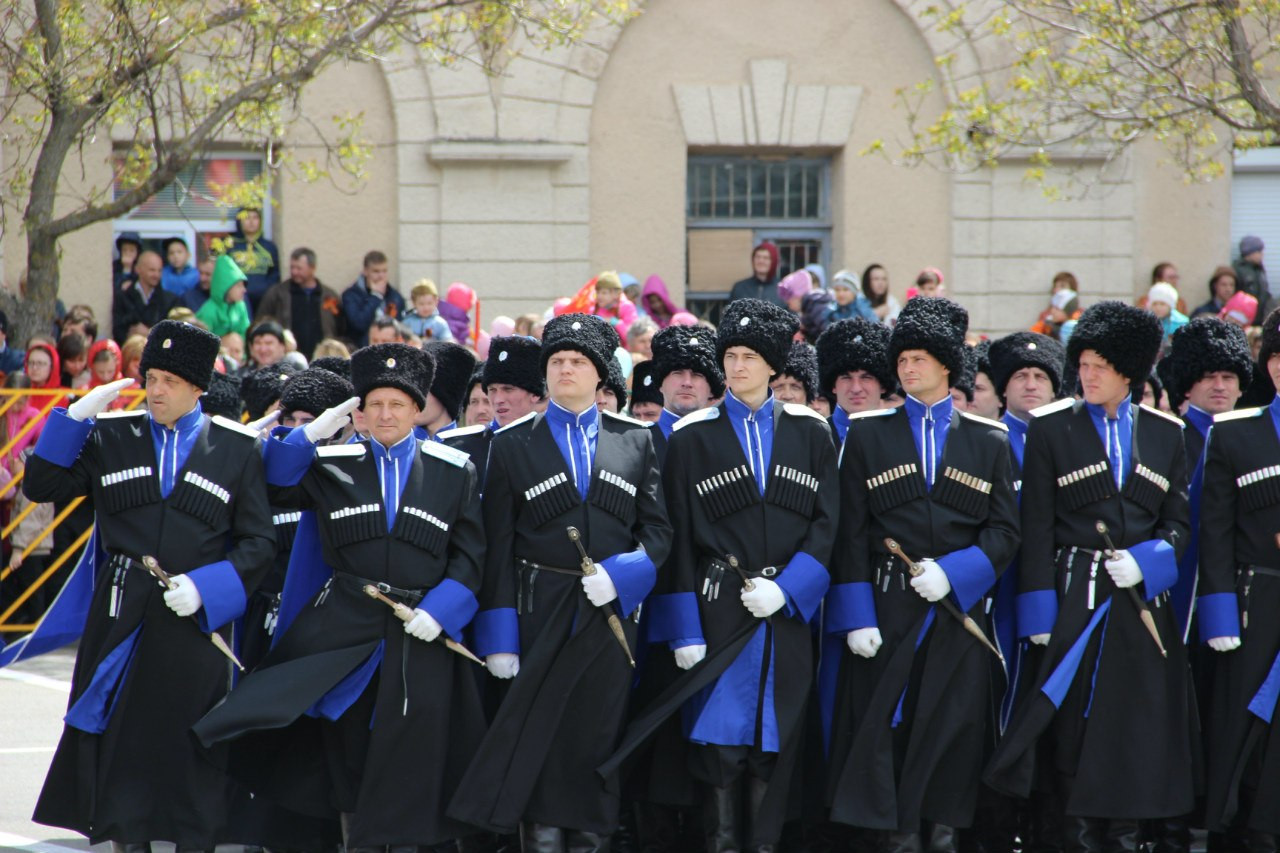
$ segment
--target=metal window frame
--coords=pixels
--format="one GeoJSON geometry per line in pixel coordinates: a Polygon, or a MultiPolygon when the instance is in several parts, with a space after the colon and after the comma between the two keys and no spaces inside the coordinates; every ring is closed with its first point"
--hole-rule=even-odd
{"type": "MultiPolygon", "coordinates": [[[[154,230],[155,224],[180,223],[183,230],[188,229],[193,233],[222,232],[233,232],[236,226],[234,210],[228,209],[221,220],[208,218],[184,219],[159,219],[143,220],[131,218],[132,211],[111,221],[116,235],[126,231],[154,230]]],[[[270,169],[265,153],[244,150],[230,151],[213,150],[191,161],[193,165],[205,160],[215,159],[257,161],[261,163],[263,174],[268,176],[267,191],[267,200],[262,209],[262,233],[269,239],[274,239],[274,206],[271,202],[276,187],[270,177],[270,169]]]]}
{"type": "MultiPolygon", "coordinates": [[[[773,156],[688,154],[687,164],[685,203],[686,227],[691,228],[715,228],[748,227],[759,229],[788,228],[803,224],[810,227],[832,227],[831,194],[831,159],[826,157],[804,156],[780,158],[773,156]],[[697,203],[691,200],[689,190],[696,166],[740,165],[757,164],[776,164],[819,167],[818,178],[819,203],[817,217],[770,217],[700,216],[695,213],[697,203]]],[[[716,200],[712,194],[710,200],[713,211],[716,200]]]]}

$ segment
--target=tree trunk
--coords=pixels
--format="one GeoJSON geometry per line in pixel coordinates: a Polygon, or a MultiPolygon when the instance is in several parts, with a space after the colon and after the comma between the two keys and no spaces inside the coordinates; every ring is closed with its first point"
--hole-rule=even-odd
{"type": "Polygon", "coordinates": [[[10,323],[9,341],[12,346],[23,346],[35,334],[48,334],[52,333],[59,282],[59,262],[56,239],[46,236],[42,228],[29,228],[27,244],[28,250],[27,284],[24,296],[14,304],[8,318],[10,323]]]}

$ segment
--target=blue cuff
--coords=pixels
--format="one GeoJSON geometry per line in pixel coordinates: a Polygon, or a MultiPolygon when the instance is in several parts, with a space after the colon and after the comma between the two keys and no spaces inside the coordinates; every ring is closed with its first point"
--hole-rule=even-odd
{"type": "Polygon", "coordinates": [[[481,657],[501,653],[520,654],[518,618],[515,608],[499,608],[479,612],[475,615],[473,626],[476,647],[474,652],[481,657]]]}
{"type": "Polygon", "coordinates": [[[429,591],[417,606],[432,616],[442,627],[445,633],[455,640],[461,640],[463,630],[476,614],[478,603],[473,593],[464,585],[452,579],[446,578],[429,591]]]}
{"type": "Polygon", "coordinates": [[[65,408],[60,407],[51,411],[37,441],[34,452],[38,456],[53,464],[69,469],[76,460],[94,425],[93,420],[77,421],[69,416],[65,408]]]}
{"type": "Polygon", "coordinates": [[[810,621],[817,612],[830,584],[830,577],[825,567],[812,556],[804,552],[797,552],[778,576],[775,581],[785,594],[787,601],[788,615],[794,615],[798,612],[805,622],[810,621]]]}
{"type": "Polygon", "coordinates": [[[1039,634],[1047,634],[1052,632],[1058,611],[1057,592],[1051,588],[1023,593],[1018,595],[1015,602],[1017,632],[1018,638],[1025,638],[1039,634]]]}
{"type": "Polygon", "coordinates": [[[680,641],[682,646],[703,642],[699,611],[696,596],[693,592],[653,595],[646,604],[645,615],[648,641],[654,643],[680,641]]]}
{"type": "Polygon", "coordinates": [[[1237,597],[1235,593],[1217,593],[1200,596],[1197,600],[1197,608],[1196,613],[1199,625],[1199,634],[1202,642],[1219,637],[1241,637],[1241,631],[1237,597]]]}
{"type": "Polygon", "coordinates": [[[266,480],[269,485],[286,487],[297,485],[302,479],[309,467],[315,455],[315,446],[305,437],[304,427],[296,427],[282,440],[272,439],[264,443],[264,465],[266,480]]]}
{"type": "Polygon", "coordinates": [[[642,548],[605,558],[601,563],[613,582],[618,596],[615,604],[623,618],[628,618],[644,600],[656,582],[656,568],[646,552],[642,548]]]}
{"type": "Polygon", "coordinates": [[[225,560],[203,566],[187,573],[188,577],[194,582],[201,595],[202,607],[196,613],[201,629],[206,632],[215,631],[243,614],[246,606],[246,596],[243,583],[230,561],[225,560]]]}
{"type": "Polygon", "coordinates": [[[850,631],[862,628],[878,626],[874,603],[872,583],[866,582],[833,585],[827,594],[824,616],[824,634],[846,634],[850,631]]]}
{"type": "Polygon", "coordinates": [[[982,550],[975,545],[938,557],[935,561],[940,565],[947,577],[960,610],[966,613],[991,589],[996,580],[996,574],[990,561],[982,550]]]}
{"type": "Polygon", "coordinates": [[[1178,580],[1178,568],[1175,549],[1164,539],[1153,539],[1135,545],[1128,549],[1141,569],[1147,598],[1148,602],[1172,587],[1178,580]]]}

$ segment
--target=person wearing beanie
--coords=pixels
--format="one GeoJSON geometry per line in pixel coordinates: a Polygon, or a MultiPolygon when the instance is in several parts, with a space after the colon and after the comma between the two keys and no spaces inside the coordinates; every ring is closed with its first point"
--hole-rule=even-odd
{"type": "Polygon", "coordinates": [[[1095,304],[1083,313],[1067,345],[1068,359],[1076,364],[1084,400],[1067,399],[1036,409],[1026,440],[1021,506],[1022,545],[1019,557],[1018,634],[1045,648],[1030,697],[1017,708],[987,769],[986,782],[1004,795],[1027,797],[1037,760],[1049,760],[1059,772],[1055,793],[1061,803],[1063,828],[1074,849],[1101,849],[1106,838],[1112,849],[1135,850],[1138,821],[1148,818],[1164,820],[1188,813],[1193,805],[1193,724],[1186,650],[1166,593],[1177,579],[1179,559],[1190,532],[1182,422],[1171,415],[1131,401],[1131,393],[1149,376],[1163,337],[1160,323],[1152,313],[1115,300],[1095,304]],[[1159,647],[1145,626],[1137,602],[1144,603],[1162,640],[1159,647]]]}
{"type": "Polygon", "coordinates": [[[794,272],[783,278],[777,285],[778,296],[790,312],[799,314],[804,296],[814,290],[813,280],[807,270],[802,269],[794,272]]]}
{"type": "Polygon", "coordinates": [[[821,393],[834,397],[835,403],[830,420],[839,443],[843,444],[851,417],[860,412],[879,408],[884,395],[891,391],[896,385],[887,357],[890,329],[878,321],[856,318],[831,324],[817,342],[820,387],[821,393]]]}
{"type": "Polygon", "coordinates": [[[422,348],[434,358],[436,367],[431,387],[427,390],[425,406],[415,422],[415,435],[421,440],[441,441],[440,434],[457,428],[457,421],[462,409],[467,388],[477,363],[475,358],[469,350],[451,341],[427,341],[422,348]]]}
{"type": "Polygon", "coordinates": [[[287,354],[285,332],[282,326],[273,320],[264,320],[251,327],[247,341],[251,363],[244,366],[247,370],[279,363],[283,360],[287,354]]]}
{"type": "Polygon", "coordinates": [[[784,371],[776,376],[769,384],[775,398],[781,402],[810,405],[818,394],[818,365],[816,351],[812,345],[802,342],[793,342],[789,351],[784,371]]]}
{"type": "Polygon", "coordinates": [[[833,276],[831,287],[833,298],[828,324],[844,320],[860,317],[878,323],[879,319],[869,299],[861,291],[861,283],[857,273],[843,268],[833,276]]]}
{"type": "Polygon", "coordinates": [[[827,792],[833,821],[881,831],[892,850],[957,850],[957,830],[971,825],[977,805],[981,764],[991,734],[992,670],[989,652],[937,603],[945,599],[983,625],[986,596],[1017,550],[1018,524],[1006,431],[1002,424],[954,409],[950,392],[965,368],[967,312],[949,299],[916,297],[905,304],[889,340],[890,362],[906,395],[903,406],[862,412],[852,419],[843,449],[839,479],[842,498],[831,591],[826,600],[824,633],[842,638],[850,650],[840,671],[831,741],[832,783],[827,792]],[[884,543],[892,537],[920,569],[917,574],[884,543]],[[901,697],[944,695],[945,703],[901,701],[901,697]]]}
{"type": "Polygon", "coordinates": [[[617,337],[607,321],[589,314],[567,313],[546,322],[540,355],[549,401],[546,412],[507,426],[493,437],[484,502],[486,534],[485,587],[475,625],[476,651],[497,678],[514,679],[472,764],[457,788],[449,813],[457,819],[496,833],[522,829],[525,849],[543,851],[606,851],[619,821],[618,780],[596,773],[618,740],[625,718],[638,637],[633,616],[651,589],[670,549],[672,532],[665,513],[657,461],[646,425],[596,408],[597,391],[606,380],[617,337]],[[592,574],[583,574],[584,561],[590,561],[592,574]]]}
{"type": "MultiPolygon", "coordinates": [[[[1192,318],[1203,315],[1217,316],[1221,313],[1228,301],[1238,290],[1236,274],[1231,266],[1220,265],[1213,271],[1208,281],[1208,288],[1209,300],[1195,309],[1191,314],[1192,318]]],[[[1254,317],[1250,315],[1242,325],[1251,325],[1254,317]]]]}
{"type": "Polygon", "coordinates": [[[608,366],[608,374],[605,381],[597,392],[597,406],[602,411],[606,410],[616,415],[626,408],[627,400],[627,394],[626,381],[623,375],[621,365],[615,355],[611,357],[608,366]]]}
{"type": "Polygon", "coordinates": [[[809,621],[815,616],[825,589],[837,514],[836,452],[826,421],[806,405],[776,401],[768,384],[785,371],[797,321],[784,307],[757,299],[739,299],[727,305],[714,342],[728,388],[722,403],[684,416],[671,434],[663,476],[668,512],[675,529],[675,548],[668,565],[670,590],[647,603],[650,642],[668,642],[683,673],[663,695],[693,696],[686,702],[668,701],[641,711],[606,768],[615,767],[668,717],[682,713],[690,774],[702,790],[707,850],[774,849],[787,814],[787,790],[798,782],[797,769],[814,662],[809,621]]]}
{"type": "Polygon", "coordinates": [[[714,333],[702,326],[671,326],[656,333],[651,344],[654,356],[653,378],[663,398],[663,407],[657,426],[668,441],[675,423],[685,416],[708,406],[712,400],[723,396],[725,386],[723,373],[716,355],[714,333]]]}
{"type": "Polygon", "coordinates": [[[190,736],[190,727],[227,694],[230,663],[209,638],[213,632],[226,644],[250,594],[269,567],[275,548],[257,433],[232,420],[204,414],[199,400],[210,387],[220,339],[194,326],[164,319],[151,328],[139,363],[147,388],[146,410],[106,412],[107,407],[132,380],[122,379],[91,389],[68,407],[52,410],[29,461],[21,487],[31,502],[63,502],[88,495],[97,514],[95,541],[107,559],[92,573],[92,600],[67,586],[44,619],[53,626],[70,618],[83,627],[65,725],[35,809],[35,820],[85,834],[95,842],[112,841],[114,849],[139,849],[144,841],[165,840],[185,850],[212,850],[224,833],[230,804],[225,774],[226,749],[201,750],[190,736]],[[139,560],[151,555],[170,576],[168,589],[160,589],[139,560]],[[105,760],[109,756],[145,755],[145,773],[135,761],[105,760]],[[138,809],[138,803],[164,803],[163,809],[138,809]]]}
{"type": "Polygon", "coordinates": [[[664,398],[656,377],[656,361],[652,359],[636,364],[633,370],[629,414],[638,420],[656,423],[660,418],[664,405],[664,398]]]}
{"type": "Polygon", "coordinates": [[[482,492],[486,478],[490,444],[495,432],[520,420],[531,417],[546,406],[546,392],[539,364],[540,344],[536,339],[520,336],[500,336],[492,339],[487,360],[481,366],[481,388],[487,396],[492,412],[492,420],[441,431],[435,436],[440,442],[468,454],[477,468],[479,484],[482,492]]]}
{"type": "MultiPolygon", "coordinates": [[[[1271,726],[1261,724],[1269,719],[1276,703],[1275,673],[1280,654],[1280,626],[1272,616],[1280,606],[1280,561],[1276,560],[1275,515],[1280,467],[1280,400],[1278,396],[1268,406],[1217,413],[1207,439],[1199,514],[1199,580],[1196,616],[1199,643],[1205,643],[1213,657],[1214,690],[1203,725],[1208,755],[1204,822],[1211,835],[1226,834],[1234,849],[1275,850],[1280,839],[1280,804],[1274,794],[1280,787],[1280,745],[1271,726]]],[[[1259,367],[1280,388],[1280,313],[1277,309],[1265,318],[1259,367]]]]}
{"type": "Polygon", "coordinates": [[[340,812],[345,850],[403,846],[443,850],[470,829],[445,815],[446,804],[483,735],[484,719],[472,664],[444,641],[459,641],[477,609],[485,542],[474,466],[464,454],[437,443],[416,441],[412,429],[436,370],[431,355],[408,345],[389,343],[363,347],[351,356],[353,396],[266,444],[265,462],[271,502],[283,508],[314,512],[323,556],[309,565],[291,564],[279,611],[293,616],[263,660],[222,703],[191,729],[203,746],[230,744],[233,766],[255,781],[255,794],[295,804],[304,813],[340,812]],[[353,443],[324,445],[344,428],[359,405],[371,437],[353,443]],[[365,594],[369,585],[409,610],[407,622],[392,617],[387,604],[365,594]],[[402,752],[412,742],[411,758],[402,752]]]}
{"type": "Polygon", "coordinates": [[[1258,308],[1258,302],[1256,298],[1249,294],[1242,291],[1237,291],[1227,300],[1222,309],[1218,314],[1219,318],[1243,328],[1250,326],[1258,308]]]}
{"type": "Polygon", "coordinates": [[[1257,300],[1257,312],[1247,325],[1261,325],[1270,308],[1271,297],[1267,274],[1263,261],[1265,245],[1262,239],[1254,235],[1246,235],[1239,242],[1239,257],[1233,264],[1238,290],[1249,294],[1257,300]]]}
{"type": "Polygon", "coordinates": [[[1173,333],[1184,326],[1188,320],[1187,316],[1177,310],[1178,292],[1173,285],[1166,282],[1157,282],[1150,287],[1147,296],[1147,309],[1153,313],[1161,322],[1163,336],[1162,343],[1162,349],[1166,348],[1173,333]]]}

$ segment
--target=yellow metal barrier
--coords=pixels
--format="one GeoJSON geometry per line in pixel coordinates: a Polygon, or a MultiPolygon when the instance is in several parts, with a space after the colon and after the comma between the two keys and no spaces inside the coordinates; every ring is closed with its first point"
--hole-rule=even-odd
{"type": "MultiPolygon", "coordinates": [[[[88,389],[0,389],[0,418],[25,397],[50,397],[40,405],[40,417],[31,419],[0,448],[0,459],[7,454],[48,416],[50,411],[68,398],[82,395],[88,389]]],[[[8,623],[8,619],[57,572],[83,548],[91,533],[91,528],[86,530],[63,552],[0,614],[0,633],[28,633],[36,628],[35,624],[8,623]]],[[[36,548],[53,534],[60,524],[82,504],[85,498],[80,497],[69,502],[37,537],[22,550],[21,557],[24,562],[36,548]]],[[[21,522],[35,509],[36,504],[29,504],[0,531],[0,539],[8,539],[21,522]]],[[[145,402],[145,390],[129,389],[121,393],[126,409],[133,409],[145,402]]],[[[9,487],[15,493],[25,472],[25,468],[13,477],[9,487]]],[[[0,572],[0,582],[4,582],[12,573],[13,569],[6,565],[0,572]]]]}

